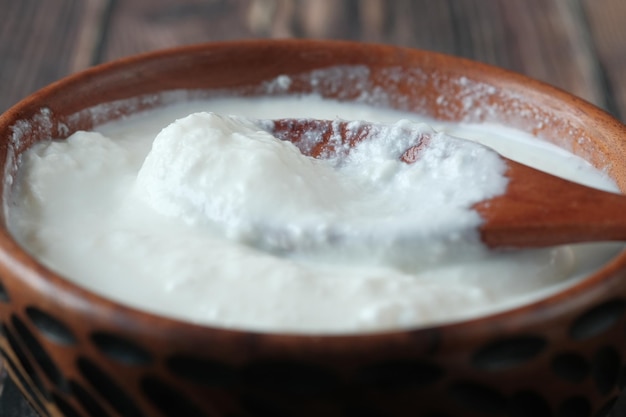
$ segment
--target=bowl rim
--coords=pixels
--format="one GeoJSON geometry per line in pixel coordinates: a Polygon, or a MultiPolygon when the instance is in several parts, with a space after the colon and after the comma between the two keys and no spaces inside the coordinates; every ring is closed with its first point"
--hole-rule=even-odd
{"type": "MultiPolygon", "coordinates": [[[[438,324],[369,332],[334,333],[330,332],[286,332],[243,329],[196,323],[151,312],[117,302],[79,285],[48,268],[27,253],[10,234],[5,219],[0,226],[0,271],[6,271],[15,276],[20,275],[21,281],[38,292],[65,299],[63,307],[87,314],[92,318],[96,315],[123,317],[133,323],[133,329],[142,332],[142,323],[158,328],[164,336],[206,333],[235,341],[254,335],[255,344],[262,344],[268,348],[299,349],[306,343],[312,352],[350,352],[356,345],[386,347],[393,338],[399,345],[418,338],[430,338],[433,331],[444,329],[449,338],[457,341],[476,337],[489,327],[515,323],[531,326],[549,317],[561,314],[568,306],[583,303],[593,298],[600,286],[619,280],[618,271],[626,269],[626,251],[622,251],[597,271],[576,283],[540,299],[500,311],[438,324]],[[544,315],[534,314],[539,310],[544,315]]],[[[270,47],[275,48],[373,48],[391,54],[418,54],[427,59],[456,65],[473,74],[488,73],[497,78],[496,85],[536,94],[575,109],[595,127],[626,138],[626,125],[596,106],[559,88],[512,71],[484,63],[443,53],[383,44],[333,40],[289,39],[243,39],[180,46],[133,55],[97,65],[58,80],[29,95],[0,115],[0,130],[9,129],[16,121],[28,118],[35,108],[43,108],[48,97],[110,71],[120,71],[138,64],[161,59],[172,59],[177,56],[204,52],[224,48],[270,47]]]]}

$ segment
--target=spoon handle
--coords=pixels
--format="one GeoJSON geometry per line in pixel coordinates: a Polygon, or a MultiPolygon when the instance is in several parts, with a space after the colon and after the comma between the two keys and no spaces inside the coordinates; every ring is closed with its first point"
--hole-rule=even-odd
{"type": "Polygon", "coordinates": [[[626,241],[626,196],[599,190],[571,182],[504,158],[508,165],[509,184],[504,194],[476,204],[475,209],[483,216],[484,222],[480,229],[482,240],[490,248],[528,248],[552,246],[560,244],[599,241],[626,241]]]}

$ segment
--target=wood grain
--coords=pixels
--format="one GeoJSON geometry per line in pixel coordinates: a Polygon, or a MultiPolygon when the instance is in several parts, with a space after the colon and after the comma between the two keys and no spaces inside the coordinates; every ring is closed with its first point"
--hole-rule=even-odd
{"type": "Polygon", "coordinates": [[[134,0],[115,2],[101,60],[106,61],[128,55],[185,44],[241,38],[248,38],[254,35],[246,18],[250,3],[246,1],[210,1],[188,0],[174,2],[166,0],[134,0]]]}
{"type": "Polygon", "coordinates": [[[5,417],[40,417],[38,413],[33,408],[22,395],[15,383],[4,373],[0,369],[0,416],[5,417]]]}
{"type": "Polygon", "coordinates": [[[44,2],[36,0],[26,0],[14,1],[2,0],[0,4],[0,54],[2,60],[0,67],[0,112],[30,93],[72,72],[91,64],[91,55],[98,38],[97,28],[101,18],[98,10],[102,10],[107,0],[48,0],[44,2]]]}
{"type": "Polygon", "coordinates": [[[597,63],[601,71],[603,87],[606,92],[607,101],[606,108],[624,121],[626,117],[626,2],[622,0],[583,0],[584,12],[589,25],[589,39],[594,45],[597,52],[597,63]]]}

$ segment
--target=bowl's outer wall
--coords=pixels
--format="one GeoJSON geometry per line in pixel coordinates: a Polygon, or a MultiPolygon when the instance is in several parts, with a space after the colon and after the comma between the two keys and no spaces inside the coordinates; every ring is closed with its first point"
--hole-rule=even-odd
{"type": "MultiPolygon", "coordinates": [[[[329,416],[587,416],[607,408],[618,395],[626,341],[626,255],[621,255],[588,280],[545,300],[489,317],[428,328],[359,336],[283,335],[224,330],[184,323],[129,309],[78,288],[31,259],[9,236],[4,212],[0,236],[0,318],[3,330],[0,345],[13,377],[44,416],[329,416]]],[[[324,68],[340,66],[367,66],[367,89],[387,92],[391,99],[382,104],[449,120],[497,121],[527,130],[573,151],[609,172],[626,191],[625,126],[602,111],[559,90],[506,71],[461,59],[427,52],[383,46],[335,42],[285,40],[200,45],[134,57],[95,68],[56,83],[23,101],[0,117],[0,160],[5,160],[3,203],[10,204],[10,184],[22,151],[35,142],[55,137],[61,138],[99,122],[159,104],[158,98],[97,117],[83,110],[105,103],[177,89],[230,91],[249,96],[268,92],[258,86],[281,75],[293,76],[287,93],[312,92],[311,85],[298,76],[324,68]]],[[[363,85],[331,83],[316,92],[346,101],[360,98],[363,85]]]]}

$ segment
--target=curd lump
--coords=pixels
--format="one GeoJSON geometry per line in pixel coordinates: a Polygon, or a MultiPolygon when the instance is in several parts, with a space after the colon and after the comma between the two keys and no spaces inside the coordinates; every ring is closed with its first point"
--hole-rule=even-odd
{"type": "Polygon", "coordinates": [[[177,104],[99,126],[94,132],[77,132],[66,140],[38,144],[23,155],[14,201],[9,211],[12,232],[23,246],[50,268],[89,289],[123,303],[166,316],[220,327],[299,333],[353,333],[405,328],[462,319],[500,310],[546,295],[585,276],[616,254],[620,244],[592,244],[502,253],[488,251],[480,242],[477,229],[481,221],[471,205],[506,191],[505,164],[488,146],[514,160],[599,188],[615,192],[615,184],[585,161],[522,132],[496,125],[447,124],[429,120],[427,125],[415,115],[356,104],[340,103],[313,96],[274,98],[223,98],[177,104]],[[275,139],[253,120],[296,117],[374,121],[389,124],[389,134],[319,160],[304,155],[293,144],[275,139]],[[413,164],[399,160],[405,150],[418,144],[424,135],[430,138],[413,164]],[[469,138],[486,146],[453,137],[469,138]]]}

